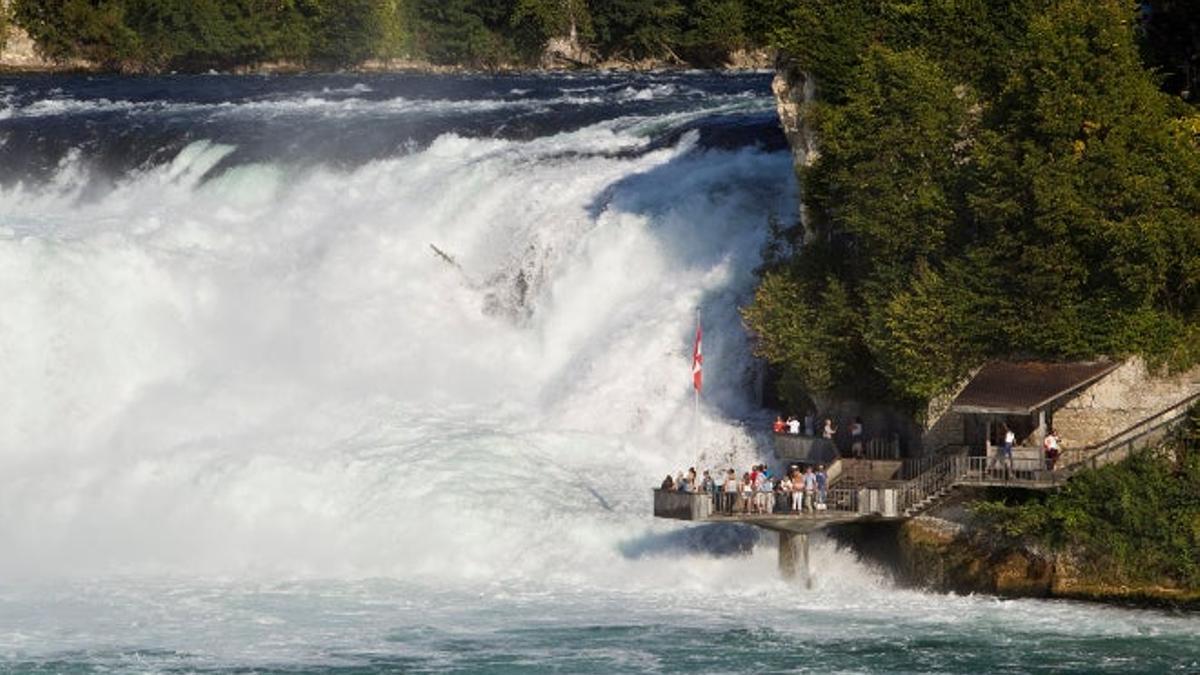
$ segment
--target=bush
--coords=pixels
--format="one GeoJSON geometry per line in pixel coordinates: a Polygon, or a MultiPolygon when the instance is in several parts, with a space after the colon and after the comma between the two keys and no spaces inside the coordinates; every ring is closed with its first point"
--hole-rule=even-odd
{"type": "Polygon", "coordinates": [[[1187,587],[1200,588],[1200,454],[1200,412],[1193,408],[1189,421],[1163,449],[1137,455],[1120,463],[1076,475],[1063,489],[1044,498],[1012,504],[994,501],[978,503],[972,508],[982,526],[1004,537],[1017,540],[1032,541],[1057,550],[1068,549],[1080,553],[1096,565],[1115,571],[1122,579],[1153,582],[1165,578],[1187,587]]]}

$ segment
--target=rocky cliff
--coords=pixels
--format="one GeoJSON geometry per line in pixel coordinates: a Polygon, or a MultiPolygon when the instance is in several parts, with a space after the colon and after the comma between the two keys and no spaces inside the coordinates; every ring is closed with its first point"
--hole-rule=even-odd
{"type": "MultiPolygon", "coordinates": [[[[801,69],[798,65],[784,54],[776,56],[775,65],[776,73],[772,83],[772,89],[775,96],[779,119],[791,147],[797,174],[810,165],[819,157],[816,134],[810,122],[808,111],[814,101],[816,84],[812,77],[801,69]]],[[[798,210],[806,236],[810,233],[808,212],[802,200],[798,210]]]]}
{"type": "Polygon", "coordinates": [[[992,537],[963,523],[960,509],[948,518],[923,516],[900,523],[883,523],[843,528],[834,535],[838,540],[865,558],[882,566],[902,585],[936,592],[993,594],[1005,597],[1057,598],[1143,605],[1157,605],[1200,610],[1200,589],[1182,587],[1167,580],[1148,581],[1128,579],[1121,571],[1076,551],[1052,551],[1028,544],[1018,545],[992,537]]]}

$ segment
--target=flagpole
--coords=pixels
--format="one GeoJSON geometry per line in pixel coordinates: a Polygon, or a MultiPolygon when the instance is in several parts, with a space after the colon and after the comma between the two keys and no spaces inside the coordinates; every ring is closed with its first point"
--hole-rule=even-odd
{"type": "MultiPolygon", "coordinates": [[[[699,405],[700,387],[693,386],[694,394],[693,427],[693,441],[697,459],[698,464],[701,457],[699,431],[699,420],[698,411],[699,405]]],[[[701,330],[701,311],[699,306],[696,307],[696,319],[697,335],[699,335],[701,330]]]]}

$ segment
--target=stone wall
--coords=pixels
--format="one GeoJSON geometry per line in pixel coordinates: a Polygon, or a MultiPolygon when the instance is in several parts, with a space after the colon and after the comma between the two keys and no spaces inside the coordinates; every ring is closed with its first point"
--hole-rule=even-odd
{"type": "Polygon", "coordinates": [[[1098,443],[1200,391],[1200,368],[1169,376],[1150,372],[1142,358],[1133,356],[1117,369],[1070,399],[1064,406],[1053,412],[1051,424],[1059,432],[1065,448],[1080,447],[1098,443]]]}

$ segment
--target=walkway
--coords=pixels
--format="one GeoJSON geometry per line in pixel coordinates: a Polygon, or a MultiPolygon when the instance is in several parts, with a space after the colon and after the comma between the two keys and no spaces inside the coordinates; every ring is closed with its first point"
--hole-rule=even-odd
{"type": "Polygon", "coordinates": [[[825,526],[852,522],[906,519],[918,515],[939,503],[958,486],[999,487],[1045,490],[1058,488],[1082,469],[1093,469],[1122,460],[1135,452],[1159,444],[1174,426],[1185,419],[1192,404],[1200,399],[1197,393],[1097,444],[1065,452],[1055,468],[1048,468],[1042,460],[1016,459],[1004,464],[995,458],[966,456],[965,449],[939,452],[925,458],[904,461],[899,474],[901,480],[871,481],[852,487],[828,489],[825,510],[800,514],[776,511],[774,504],[787,502],[791,495],[766,493],[773,513],[746,513],[740,498],[733,505],[709,494],[654,490],[654,513],[656,517],[703,522],[733,522],[753,525],[780,533],[780,567],[785,576],[807,575],[807,534],[825,526]]]}

